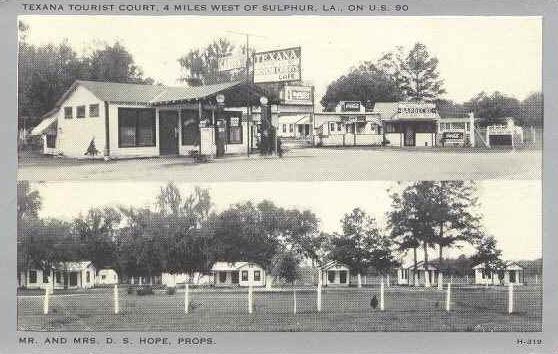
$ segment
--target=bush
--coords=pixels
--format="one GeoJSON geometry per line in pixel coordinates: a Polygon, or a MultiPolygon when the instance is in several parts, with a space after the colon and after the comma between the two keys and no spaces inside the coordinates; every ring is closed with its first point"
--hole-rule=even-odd
{"type": "Polygon", "coordinates": [[[145,287],[141,287],[136,290],[136,294],[139,296],[150,295],[154,294],[153,289],[151,286],[143,286],[145,287]]]}
{"type": "Polygon", "coordinates": [[[176,292],[176,288],[174,287],[168,287],[167,290],[167,294],[170,295],[174,295],[176,292]]]}
{"type": "Polygon", "coordinates": [[[129,294],[133,294],[134,290],[134,287],[130,286],[127,288],[127,293],[129,294]]]}

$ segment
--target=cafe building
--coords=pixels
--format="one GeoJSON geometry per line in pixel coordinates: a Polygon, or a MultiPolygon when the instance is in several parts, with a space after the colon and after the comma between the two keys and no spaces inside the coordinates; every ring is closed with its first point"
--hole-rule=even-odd
{"type": "Polygon", "coordinates": [[[58,155],[74,158],[122,158],[202,154],[219,157],[229,154],[245,154],[251,149],[250,133],[251,121],[246,113],[265,102],[266,105],[278,103],[278,99],[261,88],[244,82],[233,82],[191,87],[172,87],[157,85],[88,81],[79,80],[74,82],[56,103],[55,108],[43,116],[43,121],[32,130],[32,135],[42,136],[45,154],[58,155]]]}
{"type": "Polygon", "coordinates": [[[437,141],[437,123],[440,118],[434,103],[422,102],[377,102],[374,106],[373,112],[379,115],[382,126],[384,138],[384,143],[386,146],[407,147],[431,147],[436,145],[437,141]]]}

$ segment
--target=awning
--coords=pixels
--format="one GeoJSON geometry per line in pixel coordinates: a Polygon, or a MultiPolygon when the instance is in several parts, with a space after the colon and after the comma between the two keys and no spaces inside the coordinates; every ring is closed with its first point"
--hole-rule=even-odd
{"type": "Polygon", "coordinates": [[[44,134],[51,126],[57,122],[57,117],[55,116],[51,116],[53,117],[46,118],[41,121],[37,126],[33,128],[30,134],[32,136],[36,136],[44,134]]]}
{"type": "Polygon", "coordinates": [[[285,115],[279,117],[278,122],[280,124],[310,124],[310,116],[308,115],[285,115]]]}

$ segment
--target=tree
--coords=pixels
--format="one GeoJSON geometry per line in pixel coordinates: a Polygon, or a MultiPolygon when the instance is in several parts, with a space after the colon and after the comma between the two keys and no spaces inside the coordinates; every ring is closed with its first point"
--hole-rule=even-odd
{"type": "Polygon", "coordinates": [[[520,102],[515,98],[505,95],[498,91],[489,94],[483,91],[464,103],[464,106],[467,111],[474,113],[475,117],[482,119],[480,122],[483,126],[501,123],[502,118],[509,117],[519,118],[520,114],[520,102]]]}
{"type": "Polygon", "coordinates": [[[274,258],[273,263],[272,273],[274,277],[281,279],[288,283],[294,284],[295,281],[300,278],[299,265],[300,260],[298,256],[291,252],[285,252],[277,254],[274,258]]]}
{"type": "Polygon", "coordinates": [[[352,275],[357,275],[359,288],[361,285],[361,274],[367,271],[370,267],[375,266],[384,271],[385,262],[391,259],[389,247],[386,247],[387,240],[382,236],[374,218],[368,215],[359,208],[354,208],[351,213],[345,214],[341,221],[342,227],[342,233],[333,235],[330,241],[330,251],[328,258],[338,261],[345,264],[350,267],[352,275]]]}
{"type": "Polygon", "coordinates": [[[521,102],[521,111],[520,115],[522,120],[525,125],[538,126],[542,126],[544,122],[543,117],[543,111],[544,103],[543,96],[542,92],[535,92],[531,94],[521,102]]]}
{"type": "Polygon", "coordinates": [[[359,68],[351,70],[348,74],[340,77],[336,80],[330,83],[325,93],[320,102],[323,107],[327,110],[333,110],[339,101],[360,101],[370,106],[377,102],[395,102],[403,98],[402,92],[399,88],[394,80],[371,64],[362,64],[359,68]]]}
{"type": "Polygon", "coordinates": [[[501,259],[501,255],[502,251],[497,248],[497,243],[496,239],[492,236],[484,236],[480,238],[476,244],[476,253],[471,257],[472,265],[475,266],[479,264],[484,264],[485,273],[492,274],[497,270],[503,268],[504,263],[501,259]]]}
{"type": "Polygon", "coordinates": [[[417,42],[409,52],[405,53],[402,47],[398,47],[392,52],[386,54],[379,59],[377,66],[387,74],[391,75],[407,99],[417,101],[433,101],[446,92],[443,88],[444,83],[440,76],[438,69],[438,59],[430,54],[427,48],[424,44],[417,42]]]}
{"type": "Polygon", "coordinates": [[[18,224],[25,218],[32,218],[34,219],[38,217],[38,213],[41,207],[41,199],[38,191],[31,189],[29,181],[17,181],[17,218],[18,224]]]}

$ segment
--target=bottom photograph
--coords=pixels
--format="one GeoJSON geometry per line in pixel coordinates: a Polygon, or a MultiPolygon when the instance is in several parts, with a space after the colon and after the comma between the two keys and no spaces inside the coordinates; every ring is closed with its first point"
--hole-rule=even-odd
{"type": "Polygon", "coordinates": [[[487,181],[426,181],[202,183],[162,182],[17,182],[17,331],[174,331],[191,332],[214,331],[427,332],[542,332],[542,191],[540,181],[491,180],[487,181]]]}

